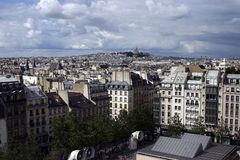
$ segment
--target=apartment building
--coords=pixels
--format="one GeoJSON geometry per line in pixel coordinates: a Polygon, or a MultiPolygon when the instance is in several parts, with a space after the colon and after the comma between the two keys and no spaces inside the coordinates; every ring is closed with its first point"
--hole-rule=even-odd
{"type": "Polygon", "coordinates": [[[97,81],[88,82],[84,81],[80,81],[73,84],[73,91],[76,91],[81,93],[87,98],[93,101],[97,106],[97,114],[109,114],[109,101],[110,99],[108,95],[108,91],[106,85],[101,83],[97,81]]]}
{"type": "Polygon", "coordinates": [[[173,74],[172,74],[165,78],[161,83],[161,124],[166,125],[168,124],[170,116],[171,117],[172,117],[177,114],[181,118],[183,125],[185,122],[185,117],[184,119],[185,111],[185,87],[187,79],[188,73],[184,72],[178,72],[173,74]]]}
{"type": "Polygon", "coordinates": [[[25,141],[27,136],[26,119],[26,97],[24,91],[24,85],[21,83],[16,79],[10,76],[0,76],[0,100],[2,104],[1,107],[4,107],[3,111],[5,112],[5,116],[7,125],[7,134],[9,139],[9,135],[10,135],[16,140],[25,141]]]}
{"type": "Polygon", "coordinates": [[[160,105],[161,103],[160,112],[161,110],[160,115],[161,113],[160,118],[161,116],[160,123],[162,125],[168,125],[169,119],[172,115],[173,108],[172,105],[173,98],[172,100],[173,92],[173,84],[176,74],[171,74],[162,81],[160,87],[160,94],[161,96],[160,105]]]}
{"type": "Polygon", "coordinates": [[[85,121],[94,119],[97,115],[97,107],[95,103],[91,100],[87,99],[84,95],[78,92],[68,91],[59,91],[58,93],[62,100],[66,103],[68,107],[68,111],[71,112],[75,113],[79,118],[81,121],[85,121]]]}
{"type": "Polygon", "coordinates": [[[62,117],[63,117],[68,114],[69,110],[67,105],[59,95],[55,92],[49,92],[51,93],[46,93],[46,95],[48,98],[48,110],[49,114],[48,121],[49,139],[50,143],[52,139],[53,138],[52,131],[52,126],[55,118],[62,117]]]}
{"type": "Polygon", "coordinates": [[[230,132],[233,133],[233,134],[238,132],[240,127],[240,117],[239,113],[240,95],[240,74],[226,74],[224,77],[221,93],[222,111],[222,118],[224,121],[226,127],[229,128],[230,132]]]}
{"type": "Polygon", "coordinates": [[[47,147],[48,143],[48,132],[49,134],[48,125],[49,112],[48,109],[48,99],[44,92],[42,92],[38,86],[27,86],[26,88],[25,86],[26,98],[27,101],[26,106],[27,128],[27,133],[35,138],[38,142],[42,148],[47,147]]]}
{"type": "Polygon", "coordinates": [[[185,94],[185,118],[185,127],[189,129],[192,128],[197,118],[201,116],[202,117],[203,117],[203,113],[202,110],[204,109],[203,104],[202,89],[204,86],[203,78],[204,74],[200,72],[194,72],[189,74],[189,77],[186,83],[185,94]]]}
{"type": "Polygon", "coordinates": [[[156,126],[160,126],[161,114],[161,97],[160,86],[156,86],[154,90],[153,99],[153,119],[156,126]]]}
{"type": "Polygon", "coordinates": [[[205,99],[205,107],[204,111],[205,117],[205,122],[209,130],[213,130],[218,124],[218,112],[219,94],[219,89],[220,75],[220,71],[218,70],[208,70],[206,74],[205,81],[205,94],[203,95],[205,99]]]}
{"type": "Polygon", "coordinates": [[[172,105],[172,110],[171,115],[172,117],[177,114],[179,115],[180,119],[182,119],[182,123],[185,124],[185,102],[185,87],[187,80],[188,73],[184,72],[178,72],[175,77],[173,85],[172,105]]]}
{"type": "Polygon", "coordinates": [[[153,86],[151,83],[144,79],[139,75],[128,70],[116,70],[118,71],[113,71],[111,80],[108,84],[107,82],[108,93],[110,97],[110,115],[112,118],[116,118],[119,114],[122,109],[129,111],[133,110],[135,108],[141,107],[145,107],[152,108],[153,92],[153,86]]]}

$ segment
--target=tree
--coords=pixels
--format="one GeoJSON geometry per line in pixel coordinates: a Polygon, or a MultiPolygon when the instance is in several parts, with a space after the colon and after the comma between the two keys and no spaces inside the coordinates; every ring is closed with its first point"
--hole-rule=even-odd
{"type": "Polygon", "coordinates": [[[2,152],[1,158],[4,157],[3,159],[10,160],[42,160],[43,158],[43,153],[42,155],[39,146],[35,140],[30,136],[28,138],[26,143],[19,142],[10,137],[9,140],[7,147],[6,145],[6,150],[2,152]]]}
{"type": "Polygon", "coordinates": [[[206,127],[204,123],[204,118],[200,116],[195,120],[194,125],[192,129],[193,132],[199,134],[204,134],[205,132],[206,127]]]}
{"type": "Polygon", "coordinates": [[[229,130],[226,126],[223,119],[221,117],[221,119],[216,129],[215,130],[215,136],[218,137],[219,137],[220,143],[222,142],[222,138],[228,136],[230,134],[229,130]]]}
{"type": "Polygon", "coordinates": [[[182,123],[181,124],[181,120],[178,114],[175,114],[174,116],[169,119],[169,124],[167,128],[168,128],[168,132],[173,136],[177,136],[176,137],[180,136],[184,129],[184,127],[182,123]]]}

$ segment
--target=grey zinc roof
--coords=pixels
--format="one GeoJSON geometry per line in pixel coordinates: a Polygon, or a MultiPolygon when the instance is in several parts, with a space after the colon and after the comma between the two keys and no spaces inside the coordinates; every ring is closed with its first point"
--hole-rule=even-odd
{"type": "Polygon", "coordinates": [[[174,84],[175,83],[180,84],[184,84],[187,78],[188,74],[189,73],[183,72],[178,72],[176,77],[175,78],[174,84]]]}
{"type": "Polygon", "coordinates": [[[0,76],[0,83],[5,82],[12,82],[19,81],[15,78],[11,77],[7,78],[6,76],[0,76]]]}
{"type": "Polygon", "coordinates": [[[154,151],[155,151],[168,154],[180,156],[182,157],[193,158],[203,151],[203,147],[202,147],[201,143],[197,143],[186,141],[181,140],[181,139],[165,137],[160,137],[155,144],[152,149],[154,151]]]}
{"type": "Polygon", "coordinates": [[[207,79],[217,79],[218,75],[219,75],[219,71],[217,70],[209,70],[207,74],[207,79]]]}
{"type": "Polygon", "coordinates": [[[184,134],[181,139],[185,141],[200,143],[202,144],[203,148],[203,150],[206,150],[209,146],[211,143],[211,137],[207,136],[200,135],[194,134],[184,133],[184,134]]]}
{"type": "Polygon", "coordinates": [[[240,79],[240,74],[227,74],[227,78],[234,79],[240,79]]]}

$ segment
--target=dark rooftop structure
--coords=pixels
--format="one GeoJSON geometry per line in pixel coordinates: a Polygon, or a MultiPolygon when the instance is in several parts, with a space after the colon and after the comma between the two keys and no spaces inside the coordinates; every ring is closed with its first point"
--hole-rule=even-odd
{"type": "Polygon", "coordinates": [[[62,99],[56,92],[49,92],[51,93],[46,93],[46,95],[48,98],[49,107],[51,108],[52,107],[67,106],[67,105],[62,99]]]}
{"type": "Polygon", "coordinates": [[[226,145],[214,143],[211,142],[211,138],[208,136],[199,135],[191,134],[184,134],[181,138],[161,137],[159,137],[159,138],[155,144],[147,147],[137,152],[137,158],[135,159],[142,159],[146,160],[154,158],[164,159],[168,160],[172,159],[183,160],[237,160],[240,158],[239,157],[236,151],[237,151],[237,146],[226,145]]]}
{"type": "Polygon", "coordinates": [[[74,108],[78,108],[85,107],[94,106],[95,104],[90,100],[86,98],[83,94],[75,92],[68,92],[69,99],[69,103],[70,107],[74,108]]]}

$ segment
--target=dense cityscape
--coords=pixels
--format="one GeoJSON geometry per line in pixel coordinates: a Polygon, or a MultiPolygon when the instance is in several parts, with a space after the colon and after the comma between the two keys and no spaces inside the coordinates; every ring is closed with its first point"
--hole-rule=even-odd
{"type": "Polygon", "coordinates": [[[23,159],[67,159],[72,151],[78,149],[87,150],[85,159],[135,159],[140,160],[155,157],[164,157],[182,159],[197,159],[206,158],[213,159],[217,158],[222,159],[238,159],[237,146],[240,142],[239,136],[240,130],[239,100],[240,94],[240,64],[238,59],[214,59],[206,57],[194,58],[164,57],[141,52],[137,48],[132,51],[94,54],[78,56],[60,57],[41,57],[1,58],[0,80],[1,130],[1,145],[2,149],[1,156],[5,159],[10,159],[13,154],[23,159]],[[136,141],[131,140],[131,135],[138,134],[136,141]],[[175,151],[185,147],[191,148],[175,151]],[[189,146],[192,142],[196,146],[189,146]],[[173,149],[166,150],[167,146],[173,149]],[[170,137],[182,137],[176,139],[170,137]],[[190,153],[185,153],[187,149],[190,153]]]}
{"type": "Polygon", "coordinates": [[[240,8],[240,0],[132,0],[128,1],[116,0],[0,0],[0,160],[240,160],[240,154],[240,8]]]}

